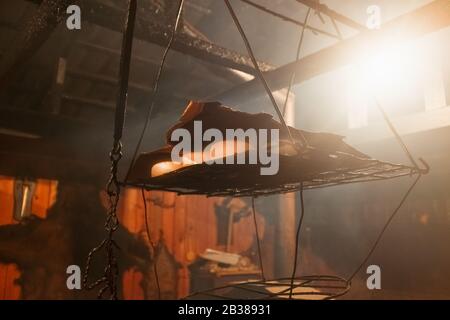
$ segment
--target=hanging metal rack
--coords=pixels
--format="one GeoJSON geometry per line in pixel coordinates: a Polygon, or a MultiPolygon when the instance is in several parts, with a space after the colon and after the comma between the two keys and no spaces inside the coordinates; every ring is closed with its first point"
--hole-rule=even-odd
{"type": "Polygon", "coordinates": [[[349,282],[345,279],[337,276],[319,275],[309,275],[295,278],[292,285],[292,278],[282,278],[270,280],[258,280],[234,283],[228,285],[194,293],[185,298],[189,300],[205,300],[209,299],[230,300],[238,298],[244,300],[249,299],[265,300],[276,299],[287,299],[291,298],[301,300],[325,300],[334,299],[347,293],[351,287],[349,282]]]}
{"type": "MultiPolygon", "coordinates": [[[[394,164],[373,159],[362,159],[346,154],[337,154],[336,157],[347,157],[359,164],[354,168],[342,167],[306,174],[293,175],[292,170],[285,172],[285,179],[281,182],[268,179],[259,181],[249,180],[251,184],[246,183],[247,174],[252,174],[252,169],[241,171],[233,176],[229,166],[215,166],[200,164],[180,169],[164,176],[165,181],[158,177],[144,183],[130,182],[126,178],[120,183],[117,178],[117,168],[121,155],[121,139],[125,115],[134,20],[136,12],[136,0],[130,0],[126,28],[124,34],[120,74],[120,89],[117,101],[115,128],[113,149],[110,156],[112,164],[111,177],[108,186],[111,204],[106,225],[107,237],[89,255],[84,281],[85,288],[90,289],[104,284],[99,293],[100,298],[107,289],[112,299],[117,299],[117,280],[118,268],[114,253],[117,246],[113,239],[113,234],[118,224],[116,213],[117,205],[120,194],[120,186],[130,186],[150,190],[174,191],[180,194],[203,194],[209,196],[257,196],[284,193],[351,183],[384,180],[405,176],[418,176],[386,223],[368,254],[350,278],[346,279],[332,275],[324,275],[296,277],[294,268],[292,277],[272,280],[250,281],[213,289],[192,295],[188,298],[208,297],[225,299],[238,297],[235,293],[231,296],[227,294],[231,291],[247,292],[252,298],[266,299],[299,297],[303,298],[313,296],[328,299],[336,298],[348,292],[353,278],[369,258],[392,220],[422,175],[427,174],[430,168],[423,159],[419,159],[423,165],[422,169],[417,164],[381,106],[378,106],[394,135],[411,161],[412,165],[394,164]],[[87,286],[88,271],[93,255],[102,248],[106,248],[108,263],[105,269],[105,274],[92,284],[87,286]],[[215,177],[220,187],[211,187],[215,177]],[[205,180],[199,183],[199,178],[205,180]]],[[[229,1],[224,0],[230,14],[246,46],[248,53],[252,60],[257,76],[263,85],[283,126],[293,145],[299,150],[300,146],[293,138],[281,112],[259,67],[249,42],[229,1]]],[[[180,0],[174,30],[166,49],[154,85],[152,98],[143,130],[135,151],[130,167],[133,165],[143,137],[149,124],[160,77],[163,70],[166,57],[173,40],[183,7],[183,0],[180,0]]],[[[348,19],[316,3],[311,5],[312,1],[298,1],[310,7],[330,15],[336,28],[335,19],[349,24],[348,19]]],[[[299,153],[296,165],[301,166],[303,161],[308,161],[299,153]]],[[[308,142],[303,138],[300,147],[308,149],[308,142]]],[[[280,166],[288,163],[282,156],[280,166]]],[[[301,222],[298,228],[296,246],[301,226],[301,222]]],[[[304,214],[302,209],[302,219],[304,214]]]]}

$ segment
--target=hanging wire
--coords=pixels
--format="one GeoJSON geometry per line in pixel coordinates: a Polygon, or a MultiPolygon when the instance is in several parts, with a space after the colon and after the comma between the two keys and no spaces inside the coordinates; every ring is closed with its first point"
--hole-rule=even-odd
{"type": "MultiPolygon", "coordinates": [[[[267,82],[264,77],[256,59],[248,39],[233,9],[229,0],[224,0],[226,5],[233,20],[235,25],[237,28],[246,47],[248,53],[251,59],[258,76],[264,87],[277,114],[279,119],[289,138],[293,146],[297,148],[297,145],[293,137],[289,128],[286,123],[284,118],[267,82]]],[[[307,142],[304,139],[304,137],[301,137],[302,148],[303,147],[307,146],[307,142]]]]}
{"type": "Polygon", "coordinates": [[[257,245],[257,247],[259,262],[261,270],[261,279],[265,281],[266,279],[263,266],[262,254],[261,250],[260,239],[259,235],[257,222],[256,218],[255,201],[255,197],[253,197],[251,198],[252,204],[253,219],[254,221],[255,233],[257,245]]]}
{"type": "MultiPolygon", "coordinates": [[[[377,105],[389,127],[414,166],[419,175],[412,184],[402,198],[400,202],[384,225],[381,231],[362,262],[347,280],[338,277],[330,276],[313,276],[304,283],[309,283],[315,279],[319,279],[324,278],[328,279],[341,280],[345,283],[345,287],[338,287],[345,290],[335,294],[324,294],[328,296],[324,299],[333,299],[341,296],[347,293],[350,289],[351,282],[354,277],[368,261],[378,245],[387,229],[420,179],[422,175],[428,173],[429,169],[428,165],[423,159],[419,158],[425,167],[424,169],[420,169],[403,140],[396,130],[385,111],[377,101],[377,105]]],[[[290,279],[290,287],[280,292],[268,295],[268,297],[278,297],[289,290],[289,298],[291,299],[293,295],[297,295],[297,293],[293,293],[295,277],[298,260],[299,241],[301,228],[303,222],[304,214],[303,183],[302,182],[300,191],[301,211],[301,215],[296,234],[296,241],[294,262],[292,275],[290,279]]],[[[260,72],[250,46],[246,37],[228,0],[224,0],[243,39],[258,72],[260,78],[268,92],[269,96],[273,98],[261,72],[260,72]]],[[[209,290],[217,290],[223,288],[237,288],[257,293],[259,291],[252,289],[243,287],[244,285],[257,284],[254,282],[234,285],[230,285],[209,290]]],[[[336,30],[338,37],[342,39],[342,35],[334,19],[331,19],[336,30]]],[[[224,296],[213,294],[208,294],[208,290],[198,294],[203,294],[218,298],[228,298],[224,296]]],[[[254,214],[255,228],[257,239],[259,239],[255,215],[254,214]]],[[[258,244],[258,249],[261,267],[262,266],[260,249],[258,244]]],[[[254,200],[252,196],[252,203],[253,213],[255,213],[254,200]]],[[[308,292],[303,294],[318,294],[315,292],[308,292]]],[[[264,279],[260,284],[268,284],[264,279]]],[[[295,285],[295,288],[301,287],[305,285],[295,285]]],[[[317,286],[317,288],[325,288],[328,286],[317,286]]],[[[277,111],[277,106],[275,102],[274,106],[277,111]]]]}
{"type": "MultiPolygon", "coordinates": [[[[311,11],[311,8],[308,8],[304,23],[304,27],[302,29],[296,53],[296,63],[300,58],[301,50],[303,43],[304,38],[305,30],[307,27],[311,11]]],[[[291,76],[287,91],[285,100],[283,108],[283,116],[287,115],[286,114],[287,104],[289,100],[289,97],[293,84],[296,74],[295,70],[294,70],[291,76]]],[[[307,142],[306,138],[305,141],[307,142]]]]}
{"type": "Polygon", "coordinates": [[[341,32],[334,18],[330,16],[330,19],[337,34],[337,38],[340,40],[343,40],[343,37],[341,32]]]}
{"type": "Polygon", "coordinates": [[[125,184],[127,181],[134,163],[136,161],[137,155],[141,146],[146,131],[150,123],[158,91],[160,81],[161,77],[166,61],[169,52],[173,44],[176,34],[183,8],[184,0],[180,0],[177,11],[177,15],[174,24],[172,32],[170,36],[169,41],[164,51],[157,73],[153,86],[152,91],[151,101],[147,110],[145,122],[138,140],[138,142],[134,150],[132,158],[124,180],[125,184]]]}
{"type": "Polygon", "coordinates": [[[145,189],[141,187],[141,192],[143,201],[144,209],[144,214],[146,233],[149,243],[153,251],[154,255],[153,272],[154,272],[155,280],[157,287],[158,296],[158,300],[161,300],[161,291],[158,273],[157,266],[158,256],[158,249],[155,243],[152,241],[151,234],[148,222],[147,203],[147,201],[145,195],[145,189]]]}
{"type": "MultiPolygon", "coordinates": [[[[361,263],[351,275],[347,280],[349,284],[359,271],[360,271],[370,258],[377,247],[383,236],[385,232],[388,228],[392,221],[399,211],[405,202],[409,195],[415,187],[421,178],[423,174],[427,174],[429,170],[428,164],[421,158],[419,158],[425,168],[421,169],[418,165],[401,136],[398,132],[384,109],[379,102],[376,96],[374,94],[372,97],[378,109],[382,115],[386,123],[404,152],[412,164],[415,168],[418,174],[417,178],[413,182],[405,194],[384,225],[377,237],[374,243],[371,247],[369,251],[361,263]]],[[[331,18],[336,31],[340,38],[342,39],[342,34],[337,24],[333,18],[331,18]]]]}
{"type": "Polygon", "coordinates": [[[414,167],[419,171],[421,171],[421,170],[418,165],[408,148],[400,135],[394,126],[392,122],[382,106],[380,104],[375,96],[373,96],[373,98],[378,109],[382,115],[389,128],[396,138],[398,142],[414,167]]]}
{"type": "MultiPolygon", "coordinates": [[[[374,101],[376,106],[382,115],[389,128],[394,135],[401,147],[413,166],[415,167],[417,171],[425,174],[428,172],[429,168],[428,164],[421,158],[418,159],[425,165],[425,169],[421,169],[418,164],[415,160],[405,143],[393,124],[388,115],[384,109],[379,102],[376,96],[373,93],[372,97],[374,101]]],[[[342,41],[342,33],[339,27],[333,17],[330,17],[337,34],[342,41]]],[[[359,65],[357,66],[361,69],[359,65]]]]}
{"type": "Polygon", "coordinates": [[[350,283],[355,276],[367,262],[377,247],[385,232],[400,209],[422,176],[422,174],[419,174],[415,180],[408,189],[398,205],[390,216],[389,218],[384,225],[382,229],[378,235],[374,243],[371,247],[368,253],[361,263],[347,280],[350,283]]]}
{"type": "Polygon", "coordinates": [[[314,33],[317,34],[319,33],[333,38],[337,38],[337,36],[333,34],[328,32],[311,26],[307,26],[305,23],[291,18],[279,13],[269,9],[268,8],[261,5],[248,0],[239,0],[261,11],[273,16],[281,19],[284,21],[292,23],[298,26],[304,27],[310,30],[314,33]]]}
{"type": "MultiPolygon", "coordinates": [[[[425,174],[429,171],[429,167],[423,159],[419,159],[424,165],[426,169],[420,169],[407,147],[393,125],[388,116],[381,106],[377,103],[378,107],[382,113],[386,122],[412,163],[419,174],[407,191],[383,227],[369,251],[360,265],[347,280],[341,278],[330,276],[312,276],[311,279],[321,279],[322,277],[327,279],[342,280],[345,284],[342,291],[335,294],[326,294],[326,299],[333,299],[341,296],[349,291],[351,282],[354,277],[368,261],[378,245],[387,229],[392,221],[403,205],[409,195],[417,184],[423,174],[425,174]]],[[[270,297],[279,297],[284,293],[289,292],[289,297],[291,300],[293,295],[297,295],[297,293],[293,293],[295,277],[297,270],[299,245],[301,227],[303,222],[304,213],[303,184],[302,182],[300,191],[301,211],[300,220],[297,229],[296,236],[295,255],[292,275],[290,279],[290,287],[280,292],[268,295],[270,297]]],[[[243,30],[228,0],[224,0],[245,43],[250,56],[251,56],[261,80],[265,86],[266,91],[268,91],[269,97],[273,98],[261,72],[259,70],[250,46],[243,30]]],[[[257,293],[266,294],[253,289],[242,287],[246,285],[256,284],[254,282],[222,287],[223,288],[237,288],[257,293]]],[[[342,35],[334,19],[331,19],[339,38],[342,39],[342,35]]],[[[213,294],[209,294],[206,290],[203,294],[218,298],[228,298],[224,296],[213,294]]],[[[254,205],[254,198],[252,198],[252,204],[253,212],[255,212],[254,205]]],[[[277,106],[273,99],[271,99],[276,111],[277,106]]],[[[256,223],[254,224],[258,239],[259,239],[256,223]]],[[[309,292],[305,294],[318,294],[315,292],[309,292]]],[[[260,284],[268,284],[263,280],[260,284]]],[[[308,280],[304,283],[308,283],[314,280],[308,280]]],[[[295,284],[295,288],[302,287],[295,284]]],[[[260,258],[261,258],[260,249],[258,249],[260,258]]],[[[222,288],[214,288],[213,290],[217,290],[222,288]]],[[[323,289],[328,286],[322,286],[323,289]]],[[[316,287],[321,289],[321,286],[316,287]]]]}
{"type": "Polygon", "coordinates": [[[300,198],[301,212],[301,214],[296,233],[296,239],[294,255],[294,260],[292,273],[291,277],[290,286],[289,299],[292,299],[293,290],[294,286],[294,281],[296,277],[297,268],[298,260],[298,256],[300,237],[300,233],[303,222],[305,212],[304,208],[303,187],[303,182],[299,191],[300,198]]]}
{"type": "MultiPolygon", "coordinates": [[[[282,124],[287,131],[292,142],[295,145],[294,141],[287,126],[269,87],[259,67],[248,40],[230,3],[229,0],[224,0],[236,26],[239,31],[254,65],[258,75],[279,117],[282,124]]],[[[406,194],[385,225],[371,249],[361,265],[358,268],[349,280],[350,282],[353,277],[368,260],[380,241],[385,231],[396,214],[402,206],[406,199],[421,177],[421,173],[419,175],[406,194]]],[[[290,292],[289,297],[292,298],[292,294],[294,283],[297,266],[297,259],[299,244],[299,239],[301,227],[303,221],[304,213],[303,186],[300,190],[302,213],[298,227],[296,237],[295,255],[294,260],[293,272],[291,278],[290,292]]],[[[417,164],[400,136],[384,111],[379,104],[377,104],[387,123],[413,164],[419,172],[421,172],[417,164]]],[[[342,35],[335,21],[332,19],[333,24],[339,37],[342,38],[342,35]]],[[[308,145],[306,141],[303,141],[304,145],[308,145]]],[[[309,10],[308,12],[307,18],[309,15],[309,10]]],[[[299,41],[299,48],[301,44],[299,41]]]]}

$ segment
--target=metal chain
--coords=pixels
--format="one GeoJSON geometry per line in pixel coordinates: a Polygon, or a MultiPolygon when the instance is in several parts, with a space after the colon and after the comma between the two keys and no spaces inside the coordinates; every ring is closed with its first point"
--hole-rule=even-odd
{"type": "Polygon", "coordinates": [[[110,177],[106,186],[106,190],[108,197],[108,202],[109,206],[107,214],[107,218],[105,224],[105,228],[107,235],[100,245],[91,250],[87,258],[86,267],[83,279],[83,287],[87,290],[91,290],[101,285],[103,285],[99,290],[97,298],[101,299],[106,291],[109,290],[109,298],[112,300],[117,300],[117,280],[119,273],[117,259],[115,253],[115,249],[119,249],[118,244],[114,241],[113,236],[119,225],[117,214],[117,209],[120,197],[120,184],[117,175],[119,162],[122,157],[122,143],[119,141],[115,141],[109,156],[111,162],[110,177]],[[88,284],[88,278],[93,255],[102,248],[106,251],[107,263],[102,276],[91,284],[88,284]]]}
{"type": "Polygon", "coordinates": [[[119,225],[117,214],[117,210],[120,197],[121,185],[118,178],[118,169],[119,163],[122,157],[122,144],[121,140],[123,131],[127,102],[129,75],[130,69],[134,29],[137,10],[137,0],[129,0],[128,12],[123,38],[120,64],[119,79],[119,90],[117,96],[117,102],[115,114],[113,145],[112,149],[109,154],[109,159],[111,163],[109,178],[106,187],[106,191],[108,198],[108,210],[105,225],[106,237],[99,245],[91,250],[87,258],[86,267],[83,279],[83,289],[90,290],[100,286],[97,298],[101,299],[107,290],[111,300],[118,300],[117,287],[119,272],[117,258],[115,253],[116,249],[120,249],[114,239],[114,233],[118,229],[119,225]],[[88,278],[93,256],[101,249],[104,249],[106,254],[107,262],[101,277],[92,283],[88,285],[88,278]]]}

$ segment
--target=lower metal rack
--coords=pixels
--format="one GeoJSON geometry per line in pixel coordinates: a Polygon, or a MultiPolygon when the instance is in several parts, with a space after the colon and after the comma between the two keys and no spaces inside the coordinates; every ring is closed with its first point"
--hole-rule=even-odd
{"type": "Polygon", "coordinates": [[[342,296],[350,290],[350,283],[346,280],[338,276],[320,275],[312,275],[293,278],[282,278],[271,280],[259,280],[235,283],[220,287],[193,293],[184,299],[193,300],[218,299],[228,300],[231,299],[256,299],[260,300],[271,299],[286,299],[309,300],[327,300],[336,298],[342,296]]]}

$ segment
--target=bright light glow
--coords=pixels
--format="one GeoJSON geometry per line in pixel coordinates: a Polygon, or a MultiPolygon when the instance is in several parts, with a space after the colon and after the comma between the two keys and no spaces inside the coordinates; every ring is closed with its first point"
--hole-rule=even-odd
{"type": "Polygon", "coordinates": [[[231,142],[232,148],[227,148],[228,144],[226,140],[223,142],[212,142],[209,149],[205,151],[196,152],[192,152],[184,154],[182,158],[182,162],[166,161],[159,162],[152,166],[151,171],[151,177],[155,177],[172,172],[181,168],[190,166],[196,164],[202,163],[208,160],[211,161],[218,159],[222,159],[226,157],[239,154],[250,150],[256,150],[253,146],[251,148],[247,142],[237,141],[231,142]],[[195,159],[201,159],[201,162],[196,162],[195,159]],[[241,152],[236,152],[237,150],[241,150],[241,152]]]}
{"type": "Polygon", "coordinates": [[[174,171],[182,168],[190,166],[196,163],[189,159],[190,158],[183,157],[183,161],[181,162],[164,161],[157,163],[151,167],[150,177],[157,177],[174,171]]]}
{"type": "Polygon", "coordinates": [[[421,65],[421,56],[420,51],[416,46],[406,45],[402,45],[389,48],[383,51],[368,57],[359,64],[361,75],[360,81],[362,86],[364,86],[368,93],[383,94],[383,95],[411,89],[411,84],[415,81],[419,80],[419,73],[421,65]]]}
{"type": "Polygon", "coordinates": [[[352,129],[368,126],[369,109],[373,103],[375,97],[389,108],[403,109],[408,107],[412,97],[416,96],[421,93],[416,92],[422,87],[424,62],[426,61],[427,50],[430,50],[425,43],[416,41],[405,44],[385,46],[381,49],[375,50],[366,49],[362,54],[363,57],[352,65],[345,69],[344,73],[347,84],[346,100],[348,111],[348,127],[352,129]]]}
{"type": "MultiPolygon", "coordinates": [[[[227,139],[223,142],[214,142],[209,145],[211,147],[204,151],[187,153],[183,155],[181,162],[169,161],[162,161],[155,164],[150,168],[150,177],[157,177],[177,170],[186,167],[193,165],[225,158],[233,155],[237,155],[248,152],[251,150],[257,151],[254,145],[252,145],[246,142],[238,141],[234,140],[234,142],[230,141],[233,148],[227,148],[229,145],[227,139]],[[201,162],[196,162],[195,159],[201,159],[201,162]]],[[[293,147],[289,141],[280,141],[278,145],[279,153],[286,156],[292,156],[297,154],[297,151],[293,147]]],[[[271,146],[267,144],[262,144],[261,148],[267,149],[271,146]]]]}

